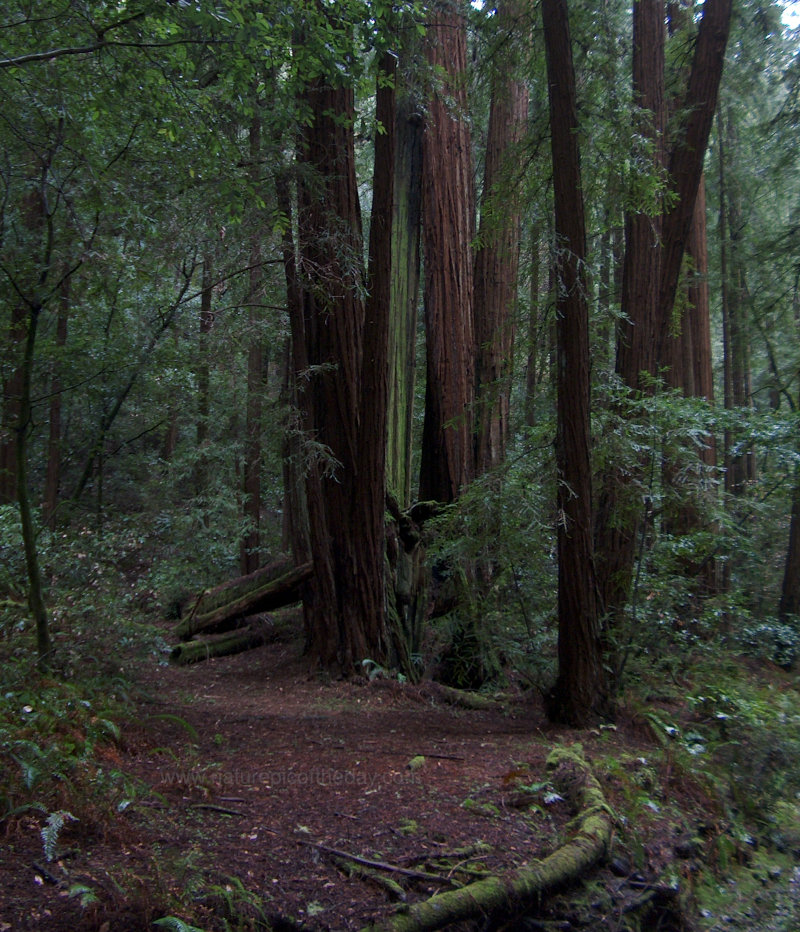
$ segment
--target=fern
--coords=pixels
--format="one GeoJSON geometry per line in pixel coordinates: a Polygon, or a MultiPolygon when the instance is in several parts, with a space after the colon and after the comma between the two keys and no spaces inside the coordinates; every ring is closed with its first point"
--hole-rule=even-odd
{"type": "Polygon", "coordinates": [[[203,932],[205,931],[185,922],[177,917],[171,916],[166,916],[153,922],[153,925],[170,930],[173,932],[203,932]]]}
{"type": "Polygon", "coordinates": [[[47,822],[40,832],[43,844],[44,853],[48,863],[54,859],[59,835],[63,827],[67,822],[74,821],[78,821],[76,817],[68,811],[64,810],[58,810],[50,813],[48,817],[47,822]]]}

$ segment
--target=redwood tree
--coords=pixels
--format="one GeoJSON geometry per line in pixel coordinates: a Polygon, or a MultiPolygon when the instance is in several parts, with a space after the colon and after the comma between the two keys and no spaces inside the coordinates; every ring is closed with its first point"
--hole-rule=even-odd
{"type": "Polygon", "coordinates": [[[556,307],[557,321],[557,433],[556,446],[558,477],[558,653],[559,669],[557,682],[548,699],[548,715],[554,720],[580,726],[605,706],[605,683],[595,587],[592,524],[592,497],[589,447],[590,429],[590,383],[587,281],[585,276],[586,238],[578,136],[577,96],[566,0],[543,0],[542,7],[549,93],[558,280],[556,307]]]}
{"type": "Polygon", "coordinates": [[[503,462],[509,430],[509,405],[521,234],[519,154],[527,119],[528,93],[525,84],[514,75],[513,30],[519,18],[521,5],[512,0],[497,5],[499,42],[492,59],[491,95],[480,224],[474,272],[474,316],[476,381],[475,465],[478,475],[503,462]]]}
{"type": "Polygon", "coordinates": [[[303,99],[311,118],[305,124],[299,153],[303,171],[299,195],[300,273],[302,320],[293,323],[293,340],[303,340],[305,369],[296,373],[305,432],[309,531],[314,573],[304,601],[310,656],[318,666],[350,674],[365,657],[384,663],[389,651],[385,617],[384,564],[385,429],[387,396],[387,363],[392,189],[394,94],[390,79],[380,81],[377,118],[387,133],[376,144],[373,226],[370,241],[372,255],[368,279],[363,268],[361,222],[355,170],[353,84],[320,76],[306,86],[303,99]]]}
{"type": "Polygon", "coordinates": [[[424,305],[426,330],[427,376],[420,482],[420,499],[452,502],[473,477],[473,411],[474,387],[473,316],[473,211],[470,128],[467,118],[466,69],[466,4],[461,0],[451,3],[438,0],[431,9],[426,38],[427,59],[437,83],[429,102],[423,142],[423,234],[425,269],[424,305]]]}

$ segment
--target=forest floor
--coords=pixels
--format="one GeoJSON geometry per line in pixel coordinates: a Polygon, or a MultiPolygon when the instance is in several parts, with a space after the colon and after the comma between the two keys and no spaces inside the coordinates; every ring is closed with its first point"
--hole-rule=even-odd
{"type": "MultiPolygon", "coordinates": [[[[576,888],[546,899],[525,916],[479,925],[491,929],[687,929],[698,915],[694,891],[712,875],[727,827],[721,806],[709,787],[665,753],[647,718],[623,707],[615,725],[579,731],[561,730],[547,724],[539,701],[532,693],[506,695],[497,708],[474,710],[449,705],[430,686],[403,684],[389,678],[342,682],[308,676],[296,643],[277,643],[234,657],[181,668],[157,663],[137,667],[138,686],[120,740],[95,749],[107,771],[125,775],[125,789],[113,818],[85,805],[79,820],[64,822],[52,861],[43,858],[40,813],[27,813],[7,823],[0,867],[0,930],[98,930],[104,932],[151,929],[153,920],[172,915],[201,929],[355,930],[391,912],[401,899],[417,900],[484,871],[501,873],[552,851],[569,836],[572,811],[547,783],[545,760],[552,748],[580,742],[618,818],[617,839],[608,861],[576,888]]],[[[750,893],[741,926],[736,924],[736,898],[718,884],[722,902],[718,919],[707,909],[705,928],[797,928],[755,923],[750,893]]],[[[768,901],[781,870],[767,866],[755,886],[768,901]]],[[[675,717],[683,712],[662,699],[660,708],[675,717]]],[[[781,907],[794,917],[793,903],[781,907]]]]}

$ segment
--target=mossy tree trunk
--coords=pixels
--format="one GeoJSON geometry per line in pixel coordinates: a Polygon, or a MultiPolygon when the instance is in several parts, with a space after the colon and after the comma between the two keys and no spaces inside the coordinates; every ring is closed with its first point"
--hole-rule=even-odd
{"type": "Polygon", "coordinates": [[[578,809],[575,834],[565,845],[541,861],[534,861],[505,876],[493,876],[454,890],[435,895],[428,900],[410,905],[402,912],[369,927],[361,932],[431,932],[457,922],[496,916],[518,915],[527,904],[536,904],[549,890],[580,880],[591,867],[606,855],[610,847],[614,824],[614,817],[606,802],[602,790],[579,751],[561,749],[553,752],[547,760],[552,782],[578,809]]]}

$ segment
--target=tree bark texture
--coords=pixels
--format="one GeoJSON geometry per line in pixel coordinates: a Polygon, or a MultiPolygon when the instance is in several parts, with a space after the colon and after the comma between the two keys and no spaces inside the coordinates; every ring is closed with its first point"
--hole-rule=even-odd
{"type": "Polygon", "coordinates": [[[426,40],[426,54],[437,84],[429,102],[423,142],[423,230],[425,281],[424,295],[427,350],[427,375],[419,499],[452,502],[473,477],[473,411],[474,389],[473,327],[473,209],[470,130],[467,117],[466,6],[461,0],[451,4],[438,0],[431,9],[426,40]]]}
{"type": "Polygon", "coordinates": [[[387,487],[403,509],[411,503],[411,481],[417,333],[417,313],[420,271],[421,186],[423,119],[410,87],[400,78],[395,125],[396,146],[391,268],[392,272],[391,319],[389,338],[389,385],[387,441],[387,487]]]}
{"type": "Polygon", "coordinates": [[[547,704],[550,718],[580,726],[605,706],[605,688],[594,574],[590,440],[590,384],[588,298],[585,270],[586,238],[578,134],[576,87],[566,0],[543,0],[542,7],[549,92],[558,280],[556,306],[557,330],[557,422],[556,450],[558,477],[558,609],[559,623],[558,652],[559,666],[558,679],[547,704]]]}
{"type": "Polygon", "coordinates": [[[527,124],[528,92],[524,83],[514,77],[513,28],[519,17],[519,4],[514,0],[497,4],[498,29],[501,46],[492,57],[491,96],[480,225],[474,271],[474,314],[476,379],[475,452],[475,475],[482,474],[503,462],[509,433],[509,408],[516,314],[521,226],[519,190],[522,179],[519,170],[520,145],[527,124]]]}
{"type": "MultiPolygon", "coordinates": [[[[299,217],[303,328],[305,351],[308,368],[295,377],[308,382],[299,395],[306,410],[304,425],[311,458],[306,465],[310,544],[315,568],[304,602],[312,663],[351,674],[364,657],[384,663],[387,651],[383,581],[383,526],[386,357],[370,377],[373,395],[367,404],[362,395],[365,356],[369,365],[385,350],[389,308],[372,302],[368,322],[365,309],[365,278],[362,255],[360,211],[355,171],[353,88],[331,85],[320,77],[305,88],[305,101],[313,118],[305,128],[300,148],[304,174],[299,197],[299,217]]],[[[376,178],[381,211],[391,214],[391,182],[376,178]]],[[[390,220],[377,218],[376,236],[390,236],[390,220]]],[[[376,173],[393,171],[393,156],[376,164],[376,173]]],[[[383,125],[392,126],[393,113],[383,125]]]]}

